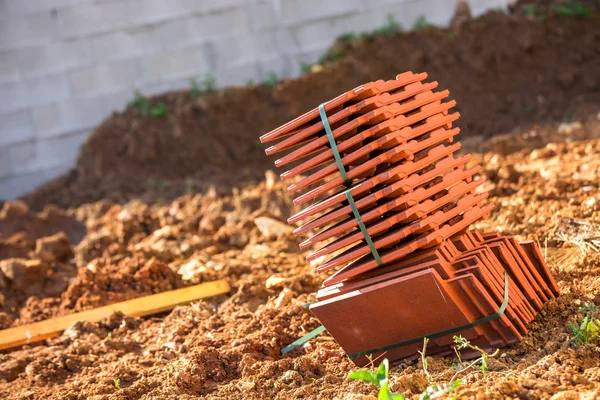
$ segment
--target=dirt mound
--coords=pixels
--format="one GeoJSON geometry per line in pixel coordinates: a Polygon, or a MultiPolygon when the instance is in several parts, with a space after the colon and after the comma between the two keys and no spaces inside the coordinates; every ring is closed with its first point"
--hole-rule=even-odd
{"type": "Polygon", "coordinates": [[[45,185],[23,199],[35,210],[49,204],[69,207],[102,199],[121,202],[134,198],[168,200],[187,192],[204,191],[213,184],[230,186],[261,178],[273,161],[265,156],[257,138],[262,134],[326,100],[365,82],[391,78],[403,71],[427,72],[457,100],[463,137],[484,137],[505,132],[537,122],[571,120],[597,111],[600,100],[600,15],[596,12],[581,18],[562,15],[547,10],[547,1],[538,1],[537,15],[529,15],[522,6],[510,14],[491,12],[479,18],[465,21],[451,29],[428,29],[406,33],[376,34],[350,39],[340,39],[333,47],[327,59],[337,59],[314,73],[278,84],[275,88],[260,86],[234,88],[193,99],[187,91],[166,94],[151,100],[153,104],[165,103],[168,111],[165,117],[145,117],[132,107],[105,120],[83,146],[76,167],[66,175],[45,185]]]}
{"type": "MultiPolygon", "coordinates": [[[[27,249],[26,255],[0,261],[5,275],[0,323],[6,327],[219,278],[229,279],[233,293],[178,307],[167,315],[133,319],[116,314],[101,323],[77,323],[61,336],[38,345],[5,351],[0,354],[0,398],[7,398],[155,398],[272,399],[314,398],[363,399],[375,394],[374,386],[345,378],[355,368],[327,333],[318,336],[303,348],[281,357],[280,349],[320,324],[301,306],[312,299],[322,280],[298,250],[298,242],[278,223],[295,211],[283,184],[270,172],[262,182],[223,196],[214,190],[204,194],[186,195],[164,205],[148,205],[137,200],[121,206],[103,202],[81,206],[70,212],[88,231],[81,241],[66,251],[67,232],[31,240],[16,232],[5,240],[27,249]],[[57,289],[53,294],[47,290],[53,282],[57,289]]],[[[567,399],[574,390],[592,398],[598,397],[600,356],[593,346],[573,347],[569,323],[582,320],[577,308],[589,302],[600,308],[600,255],[581,243],[596,237],[600,219],[600,193],[596,184],[600,178],[600,139],[584,140],[582,132],[600,134],[598,122],[573,123],[561,127],[564,142],[547,144],[535,150],[506,154],[504,142],[495,143],[501,151],[474,155],[473,163],[482,163],[491,200],[498,205],[488,220],[478,223],[478,228],[538,240],[564,295],[549,304],[536,318],[523,342],[502,350],[502,357],[489,361],[489,373],[470,372],[459,389],[458,398],[492,398],[567,399]]],[[[430,384],[419,363],[410,362],[391,368],[390,389],[415,398],[430,384]]],[[[434,381],[446,383],[455,371],[450,359],[431,359],[428,367],[434,381]]],[[[517,143],[532,134],[529,130],[505,140],[517,143]]]]}

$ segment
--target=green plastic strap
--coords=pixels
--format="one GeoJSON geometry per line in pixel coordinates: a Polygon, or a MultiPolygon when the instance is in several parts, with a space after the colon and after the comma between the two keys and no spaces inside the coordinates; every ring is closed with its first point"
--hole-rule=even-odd
{"type": "Polygon", "coordinates": [[[325,331],[325,327],[322,325],[292,343],[281,350],[281,354],[285,354],[291,351],[304,344],[321,333],[325,331]]]}
{"type": "Polygon", "coordinates": [[[322,103],[319,108],[320,117],[327,135],[327,137],[340,173],[345,183],[349,179],[341,159],[334,136],[333,135],[324,106],[325,103],[322,103]]]}
{"type": "Polygon", "coordinates": [[[427,335],[401,342],[349,355],[349,359],[354,359],[376,353],[393,349],[399,347],[422,342],[426,338],[432,339],[475,327],[499,318],[503,315],[507,307],[509,300],[509,281],[507,272],[505,271],[505,277],[504,300],[498,311],[492,314],[468,324],[453,328],[443,331],[427,335]]]}
{"type": "Polygon", "coordinates": [[[378,265],[382,265],[383,263],[375,246],[363,222],[359,212],[357,208],[352,195],[348,189],[345,194],[360,229],[378,265]]]}

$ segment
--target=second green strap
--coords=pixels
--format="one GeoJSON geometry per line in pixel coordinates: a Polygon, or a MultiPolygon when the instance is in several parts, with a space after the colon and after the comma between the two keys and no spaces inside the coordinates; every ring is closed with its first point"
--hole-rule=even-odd
{"type": "Polygon", "coordinates": [[[508,274],[505,270],[504,276],[505,280],[504,295],[504,300],[497,312],[494,313],[468,324],[452,328],[439,332],[426,335],[416,338],[393,344],[357,353],[351,354],[347,357],[354,359],[376,353],[408,345],[422,342],[425,338],[432,339],[459,332],[463,330],[472,328],[479,325],[486,323],[501,317],[504,313],[508,305],[509,299],[509,281],[508,274]]]}
{"type": "Polygon", "coordinates": [[[353,213],[356,220],[365,240],[369,247],[374,258],[378,265],[382,265],[383,263],[375,246],[363,222],[359,212],[357,208],[352,195],[348,189],[345,194],[353,213]]]}
{"type": "Polygon", "coordinates": [[[340,173],[342,178],[345,183],[349,179],[345,169],[339,152],[337,148],[337,144],[329,123],[328,118],[326,112],[324,108],[325,102],[319,106],[319,110],[320,116],[322,122],[331,148],[340,173]]]}

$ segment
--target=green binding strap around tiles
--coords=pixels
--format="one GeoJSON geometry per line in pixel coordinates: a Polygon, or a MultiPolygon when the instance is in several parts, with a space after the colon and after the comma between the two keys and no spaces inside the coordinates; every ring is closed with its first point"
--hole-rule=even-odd
{"type": "Polygon", "coordinates": [[[509,282],[507,273],[505,270],[504,279],[505,277],[504,299],[498,311],[492,314],[468,324],[431,334],[422,336],[417,338],[377,348],[362,352],[351,354],[348,356],[350,360],[354,359],[372,354],[408,345],[422,342],[425,338],[432,339],[475,327],[499,318],[503,315],[507,307],[509,300],[509,282]]]}
{"type": "Polygon", "coordinates": [[[334,136],[333,135],[324,106],[325,103],[322,103],[319,108],[320,117],[327,135],[328,140],[334,156],[336,162],[342,178],[345,183],[349,179],[341,159],[334,136]]]}
{"type": "Polygon", "coordinates": [[[363,222],[359,212],[357,208],[352,195],[348,189],[345,194],[360,229],[369,247],[374,258],[378,265],[382,265],[383,263],[375,246],[363,222]]]}
{"type": "Polygon", "coordinates": [[[325,327],[322,325],[292,343],[281,350],[281,354],[285,354],[291,351],[304,344],[321,333],[325,331],[325,327]]]}

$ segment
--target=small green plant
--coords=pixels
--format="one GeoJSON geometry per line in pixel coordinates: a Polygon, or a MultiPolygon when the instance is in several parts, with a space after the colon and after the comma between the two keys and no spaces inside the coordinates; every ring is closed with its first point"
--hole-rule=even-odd
{"type": "Polygon", "coordinates": [[[205,91],[209,92],[213,92],[217,90],[216,78],[210,73],[206,73],[204,78],[202,82],[202,86],[205,91]]]}
{"type": "Polygon", "coordinates": [[[108,332],[107,336],[108,340],[112,340],[112,332],[108,332]]]}
{"type": "Polygon", "coordinates": [[[421,31],[432,27],[434,25],[432,25],[427,21],[425,16],[424,15],[420,15],[417,19],[413,25],[412,29],[416,31],[421,31]]]}
{"type": "Polygon", "coordinates": [[[589,344],[600,339],[600,319],[594,318],[595,308],[593,304],[586,304],[577,311],[580,313],[585,313],[583,320],[579,326],[571,322],[570,327],[574,334],[574,336],[571,341],[575,347],[589,344]]]}
{"type": "Polygon", "coordinates": [[[168,372],[171,374],[173,374],[174,370],[174,365],[172,363],[168,363],[168,372]]]}
{"type": "Polygon", "coordinates": [[[121,379],[116,379],[113,381],[115,388],[120,390],[121,389],[120,380],[121,379]]]}
{"type": "Polygon", "coordinates": [[[557,13],[564,16],[575,17],[581,18],[582,17],[587,17],[591,15],[592,11],[582,3],[578,1],[566,1],[560,4],[552,4],[551,9],[557,13]]]}
{"type": "Polygon", "coordinates": [[[312,64],[303,62],[300,65],[301,74],[303,75],[307,74],[311,71],[312,67],[312,64]]]}
{"type": "Polygon", "coordinates": [[[149,115],[151,107],[150,101],[140,90],[136,89],[134,91],[134,100],[129,104],[133,107],[138,110],[141,114],[145,116],[149,115]]]}
{"type": "Polygon", "coordinates": [[[373,372],[366,370],[355,371],[349,374],[348,379],[363,380],[373,383],[380,389],[377,397],[381,400],[405,400],[405,397],[401,394],[390,392],[388,387],[389,383],[389,361],[385,358],[378,368],[376,372],[373,372]]]}
{"type": "Polygon", "coordinates": [[[444,395],[444,394],[451,393],[455,392],[457,388],[463,384],[463,380],[458,379],[450,383],[434,384],[428,387],[420,396],[420,400],[432,400],[437,399],[444,395]]]}
{"type": "Polygon", "coordinates": [[[387,23],[381,27],[377,29],[376,29],[374,33],[379,34],[387,35],[392,34],[399,32],[401,32],[403,29],[400,23],[397,22],[395,18],[392,14],[388,14],[387,17],[387,23]]]}
{"type": "Polygon", "coordinates": [[[162,117],[166,115],[167,113],[167,108],[165,103],[160,101],[159,105],[150,109],[150,115],[154,117],[162,117]]]}
{"type": "Polygon", "coordinates": [[[486,373],[488,369],[488,362],[489,358],[495,357],[500,353],[498,348],[493,354],[489,354],[477,346],[471,344],[468,340],[461,336],[454,336],[454,340],[457,345],[454,349],[456,354],[458,358],[459,366],[458,370],[449,382],[453,383],[456,378],[462,373],[474,368],[478,367],[482,373],[486,373]],[[476,359],[467,365],[464,364],[460,356],[459,350],[468,348],[477,351],[481,354],[479,358],[476,359]]]}
{"type": "Polygon", "coordinates": [[[137,109],[140,114],[144,116],[162,117],[166,115],[167,109],[166,105],[162,101],[157,107],[153,107],[150,101],[140,90],[136,89],[134,92],[134,100],[130,103],[133,108],[137,109]]]}
{"type": "Polygon", "coordinates": [[[353,32],[347,32],[342,35],[342,37],[343,39],[349,41],[354,40],[357,36],[357,34],[353,32]]]}
{"type": "Polygon", "coordinates": [[[530,17],[534,17],[538,15],[538,10],[537,6],[533,5],[525,5],[524,8],[524,12],[525,16],[530,17]]]}
{"type": "Polygon", "coordinates": [[[268,71],[266,75],[267,75],[265,82],[264,80],[264,85],[271,88],[274,88],[277,84],[279,80],[278,76],[275,72],[271,71],[268,71]]]}
{"type": "Polygon", "coordinates": [[[200,96],[201,92],[201,90],[196,78],[190,78],[189,83],[190,81],[190,97],[192,98],[196,98],[200,96]]]}

